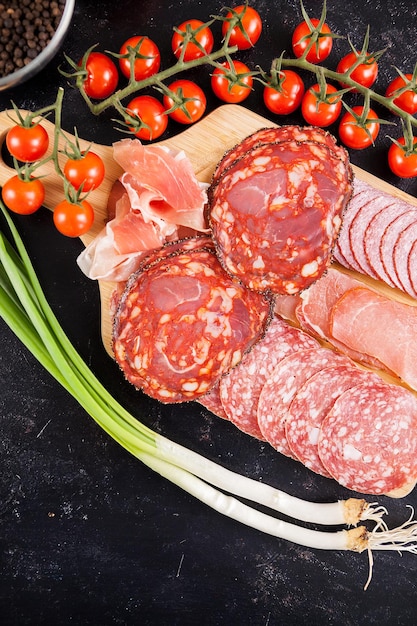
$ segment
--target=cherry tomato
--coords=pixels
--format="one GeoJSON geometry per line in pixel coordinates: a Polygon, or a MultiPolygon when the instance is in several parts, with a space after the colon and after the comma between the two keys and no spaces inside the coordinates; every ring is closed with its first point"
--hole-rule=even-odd
{"type": "MultiPolygon", "coordinates": [[[[360,64],[354,69],[350,75],[350,78],[365,87],[371,87],[374,83],[378,74],[378,65],[375,59],[371,58],[365,62],[360,64]]],[[[343,57],[339,62],[336,69],[337,73],[347,73],[349,70],[357,60],[357,55],[352,51],[343,57]]],[[[357,91],[356,89],[352,89],[352,91],[357,91]]]]}
{"type": "Polygon", "coordinates": [[[230,46],[237,46],[238,50],[250,49],[258,40],[262,31],[262,20],[258,12],[252,7],[245,5],[239,5],[228,12],[225,19],[222,24],[222,35],[224,38],[230,27],[230,19],[239,15],[239,21],[231,31],[229,42],[230,46]]]}
{"type": "Polygon", "coordinates": [[[250,95],[253,84],[253,79],[247,66],[243,63],[239,61],[233,61],[234,72],[229,72],[230,68],[229,62],[225,62],[221,64],[224,69],[217,67],[214,69],[211,80],[211,86],[214,93],[218,98],[228,103],[238,103],[243,101],[250,95]],[[238,78],[237,82],[234,82],[234,77],[230,74],[236,74],[238,78]]]}
{"type": "MultiPolygon", "coordinates": [[[[413,115],[417,112],[417,92],[413,88],[405,91],[395,98],[393,103],[403,110],[413,115]]],[[[398,76],[388,85],[385,96],[390,97],[406,85],[406,81],[400,76],[398,76]]],[[[412,74],[405,74],[407,81],[412,80],[412,74]]]]}
{"type": "Polygon", "coordinates": [[[186,45],[183,60],[188,61],[196,59],[211,53],[214,45],[214,38],[212,32],[208,26],[205,26],[201,20],[193,19],[184,21],[173,34],[171,43],[173,52],[176,57],[179,58],[184,44],[184,37],[188,28],[195,32],[194,37],[198,45],[190,40],[186,45]]]}
{"type": "MultiPolygon", "coordinates": [[[[185,105],[186,112],[183,107],[176,108],[168,114],[174,120],[183,124],[191,124],[199,120],[204,114],[206,107],[206,98],[204,93],[200,87],[195,83],[191,81],[182,79],[173,82],[169,87],[170,90],[186,100],[185,105]]],[[[166,109],[170,109],[174,104],[174,99],[167,95],[164,95],[163,102],[166,109]]]]}
{"type": "Polygon", "coordinates": [[[305,92],[304,84],[300,76],[295,72],[291,70],[280,70],[280,91],[273,87],[267,86],[264,88],[263,97],[266,107],[272,112],[279,115],[287,115],[295,111],[300,105],[305,92]]]}
{"type": "Polygon", "coordinates": [[[336,92],[337,90],[333,85],[327,84],[326,88],[326,92],[328,98],[327,102],[319,101],[320,89],[319,84],[314,84],[304,95],[301,105],[302,114],[306,122],[311,125],[315,125],[321,127],[327,127],[336,121],[340,114],[342,109],[342,103],[340,97],[328,95],[336,92]]]}
{"type": "MultiPolygon", "coordinates": [[[[158,72],[161,60],[160,52],[156,44],[146,36],[134,36],[124,42],[119,52],[121,56],[129,53],[128,48],[136,48],[139,56],[134,62],[134,77],[136,81],[142,80],[158,72]]],[[[121,71],[126,78],[130,78],[130,73],[131,69],[130,58],[119,58],[119,64],[121,71]]]]}
{"type": "Polygon", "coordinates": [[[168,116],[165,111],[165,108],[161,102],[153,96],[144,95],[135,97],[127,106],[126,109],[140,120],[144,125],[135,132],[135,136],[144,140],[154,140],[161,136],[166,130],[168,123],[168,116]]]}
{"type": "Polygon", "coordinates": [[[11,155],[20,161],[25,162],[34,162],[42,158],[45,154],[49,145],[49,138],[47,133],[41,123],[33,124],[29,127],[18,125],[13,126],[8,132],[6,138],[6,146],[11,155]]]}
{"type": "MultiPolygon", "coordinates": [[[[373,120],[379,119],[373,109],[369,109],[366,119],[366,129],[358,123],[357,119],[350,112],[346,112],[341,119],[339,127],[339,135],[340,139],[345,146],[357,150],[363,149],[373,144],[379,132],[380,126],[379,122],[373,120]]],[[[351,110],[360,117],[363,112],[363,106],[354,106],[351,110]]]]}
{"type": "Polygon", "coordinates": [[[72,203],[65,199],[56,206],[53,213],[53,221],[58,231],[62,234],[73,238],[78,237],[88,232],[94,221],[94,211],[90,203],[85,200],[78,204],[72,203]]]}
{"type": "Polygon", "coordinates": [[[2,197],[5,204],[11,211],[23,215],[31,214],[38,210],[43,204],[45,196],[45,192],[43,184],[39,179],[32,179],[28,181],[21,179],[16,175],[7,180],[2,189],[2,197]]]}
{"type": "Polygon", "coordinates": [[[106,55],[100,52],[90,52],[86,62],[86,68],[87,76],[83,83],[84,90],[89,97],[93,99],[104,99],[110,96],[116,90],[119,78],[118,72],[115,62],[106,55]]]}
{"type": "Polygon", "coordinates": [[[66,161],[64,168],[64,174],[66,179],[72,184],[75,189],[82,187],[83,192],[87,192],[99,186],[104,179],[105,171],[104,164],[100,156],[90,150],[81,154],[81,158],[71,158],[66,161]]]}
{"type": "MultiPolygon", "coordinates": [[[[388,163],[391,170],[395,175],[404,178],[411,178],[417,176],[417,152],[412,152],[410,155],[406,155],[406,151],[401,146],[406,146],[405,143],[404,136],[398,140],[399,145],[392,143],[388,151],[388,163]]],[[[417,137],[414,136],[413,143],[417,145],[417,137]]]]}
{"type": "MultiPolygon", "coordinates": [[[[306,60],[312,63],[316,64],[321,62],[327,58],[332,50],[333,40],[331,36],[331,31],[329,27],[326,23],[323,23],[317,40],[311,47],[306,56],[306,60]]],[[[299,58],[304,54],[311,41],[312,30],[306,21],[302,21],[295,29],[292,36],[292,46],[295,56],[299,58]]],[[[316,18],[312,18],[310,21],[315,28],[319,25],[320,20],[316,18]]]]}

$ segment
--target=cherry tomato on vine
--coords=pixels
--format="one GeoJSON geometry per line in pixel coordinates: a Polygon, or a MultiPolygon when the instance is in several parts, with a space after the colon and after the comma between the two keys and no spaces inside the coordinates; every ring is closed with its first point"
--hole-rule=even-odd
{"type": "Polygon", "coordinates": [[[222,35],[224,38],[230,27],[230,19],[239,15],[239,21],[233,28],[230,35],[229,44],[236,47],[240,50],[248,49],[254,46],[260,37],[262,30],[262,20],[258,12],[252,7],[244,5],[239,5],[228,12],[222,26],[222,35]]]}
{"type": "Polygon", "coordinates": [[[198,31],[193,35],[199,45],[191,41],[186,44],[183,60],[188,61],[196,59],[211,53],[214,45],[214,38],[212,32],[208,26],[205,26],[201,20],[193,19],[183,21],[172,36],[171,44],[174,55],[179,59],[184,43],[184,37],[186,33],[187,27],[193,31],[198,31]]]}
{"type": "MultiPolygon", "coordinates": [[[[408,89],[394,99],[393,103],[403,110],[413,115],[417,112],[417,92],[413,89],[408,89]]],[[[398,76],[388,85],[385,96],[390,97],[395,94],[398,90],[403,88],[406,84],[406,82],[402,76],[398,76]]],[[[409,82],[412,78],[412,74],[405,74],[405,77],[409,82]]]]}
{"type": "Polygon", "coordinates": [[[49,145],[49,138],[47,132],[39,122],[28,127],[22,126],[17,124],[8,131],[6,138],[6,146],[11,155],[21,162],[34,162],[42,158],[45,154],[49,145]]]}
{"type": "MultiPolygon", "coordinates": [[[[138,57],[134,62],[134,77],[136,81],[142,80],[158,72],[160,66],[161,58],[159,48],[151,39],[146,36],[134,36],[124,42],[120,49],[119,54],[124,55],[128,54],[128,48],[136,48],[138,57]]],[[[119,59],[120,70],[126,78],[130,78],[130,74],[131,68],[130,59],[127,57],[119,59]]]]}
{"type": "Polygon", "coordinates": [[[281,70],[279,74],[280,76],[280,90],[275,89],[274,87],[266,86],[263,92],[263,97],[266,107],[273,113],[280,115],[287,115],[295,111],[300,105],[304,95],[305,89],[303,81],[297,73],[291,70],[281,70]]]}
{"type": "Polygon", "coordinates": [[[304,118],[308,124],[326,128],[337,120],[342,110],[342,104],[340,96],[330,96],[338,90],[332,85],[326,84],[326,94],[327,102],[320,101],[320,88],[318,84],[314,84],[304,95],[301,105],[301,111],[304,118]]]}
{"type": "Polygon", "coordinates": [[[89,202],[85,200],[78,204],[72,203],[65,199],[56,206],[53,212],[53,221],[58,231],[62,234],[69,237],[75,238],[87,233],[93,224],[94,220],[94,210],[89,202]]]}
{"type": "MultiPolygon", "coordinates": [[[[378,135],[380,127],[376,113],[370,108],[366,116],[366,129],[361,125],[353,114],[349,112],[344,113],[339,125],[339,135],[340,139],[345,146],[356,150],[360,150],[368,147],[373,144],[378,135]]],[[[351,109],[359,118],[363,113],[363,106],[356,106],[351,109]]]]}
{"type": "MultiPolygon", "coordinates": [[[[332,49],[333,40],[329,26],[323,22],[317,41],[311,47],[306,56],[306,60],[315,64],[322,62],[328,57],[332,49]]],[[[292,36],[292,46],[295,56],[299,58],[304,54],[311,41],[312,30],[306,21],[302,21],[295,29],[292,36]]],[[[315,29],[319,24],[320,20],[315,17],[310,20],[315,29]]]]}
{"type": "Polygon", "coordinates": [[[253,79],[247,66],[243,62],[237,61],[233,61],[234,71],[233,73],[237,75],[237,82],[234,82],[233,76],[229,76],[230,65],[229,62],[222,63],[222,68],[216,67],[213,72],[211,79],[211,86],[214,93],[218,98],[228,103],[238,103],[243,101],[250,95],[253,84],[253,79]]]}
{"type": "Polygon", "coordinates": [[[5,204],[11,211],[23,215],[28,215],[33,213],[41,207],[44,201],[45,195],[44,184],[38,179],[34,179],[26,180],[20,179],[18,175],[14,175],[3,185],[2,192],[2,197],[5,204]]]}
{"type": "Polygon", "coordinates": [[[161,102],[155,97],[146,95],[136,97],[130,101],[126,108],[130,113],[139,118],[144,125],[135,132],[135,136],[144,140],[154,140],[161,136],[166,130],[168,123],[168,116],[165,112],[165,108],[161,102]]]}
{"type": "Polygon", "coordinates": [[[117,66],[108,56],[100,52],[93,52],[88,55],[85,68],[86,68],[87,76],[83,82],[83,86],[86,93],[91,99],[104,99],[110,96],[116,90],[119,78],[117,66]]]}
{"type": "MultiPolygon", "coordinates": [[[[350,78],[365,87],[371,87],[376,80],[378,73],[378,62],[372,57],[360,64],[354,69],[350,75],[350,78]]],[[[357,57],[356,53],[352,51],[343,57],[339,62],[336,69],[337,73],[347,73],[357,60],[357,57]]],[[[356,91],[356,89],[352,89],[352,91],[356,91]]]]}
{"type": "MultiPolygon", "coordinates": [[[[388,163],[389,167],[394,174],[402,178],[411,178],[417,176],[417,152],[413,152],[409,155],[406,154],[405,148],[400,147],[405,145],[405,139],[403,137],[398,140],[399,145],[393,142],[388,151],[388,163]]],[[[414,137],[413,144],[417,144],[417,137],[414,137]]]]}
{"type": "Polygon", "coordinates": [[[90,150],[81,154],[81,158],[69,158],[66,162],[64,168],[64,173],[65,177],[73,186],[77,190],[82,186],[83,192],[87,192],[99,186],[103,181],[105,174],[105,169],[104,164],[100,156],[90,150]]]}
{"type": "MultiPolygon", "coordinates": [[[[199,120],[203,115],[206,109],[206,97],[203,91],[195,82],[184,79],[180,79],[169,84],[169,89],[180,98],[184,98],[185,102],[183,107],[177,108],[168,113],[173,120],[183,124],[191,124],[199,120]]],[[[175,103],[174,99],[168,95],[164,95],[163,100],[164,105],[167,110],[171,108],[175,103]]]]}

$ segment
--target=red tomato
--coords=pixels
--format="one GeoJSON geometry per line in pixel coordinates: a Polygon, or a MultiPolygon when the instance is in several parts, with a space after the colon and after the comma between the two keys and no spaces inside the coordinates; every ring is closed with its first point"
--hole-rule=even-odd
{"type": "Polygon", "coordinates": [[[188,61],[199,58],[211,53],[214,45],[214,38],[212,32],[209,27],[204,24],[201,20],[191,19],[180,24],[173,34],[171,43],[173,52],[176,57],[179,58],[184,44],[184,37],[188,29],[194,31],[193,37],[197,43],[190,41],[186,44],[183,60],[188,61]]]}
{"type": "Polygon", "coordinates": [[[318,84],[314,84],[304,95],[301,105],[302,114],[306,122],[311,125],[315,125],[321,127],[327,127],[336,121],[340,114],[342,109],[342,104],[340,96],[329,96],[329,94],[335,93],[337,90],[333,85],[327,84],[326,89],[326,101],[319,101],[320,92],[320,88],[318,84]]]}
{"type": "Polygon", "coordinates": [[[253,84],[253,79],[247,66],[243,63],[239,61],[233,61],[234,70],[231,70],[229,62],[225,62],[221,64],[224,69],[217,67],[214,69],[211,80],[211,86],[214,93],[218,98],[228,103],[238,103],[243,101],[250,95],[253,84]]]}
{"type": "MultiPolygon", "coordinates": [[[[340,139],[344,145],[350,148],[358,150],[366,148],[373,144],[379,132],[380,126],[379,122],[373,120],[379,119],[373,109],[369,109],[366,119],[366,128],[359,124],[357,119],[349,112],[345,113],[340,122],[339,129],[339,135],[340,139]]],[[[363,106],[356,106],[351,109],[357,116],[361,116],[363,112],[363,106]]]]}
{"type": "Polygon", "coordinates": [[[266,107],[272,112],[279,115],[288,115],[295,111],[300,105],[305,92],[304,84],[300,76],[295,72],[291,70],[280,70],[280,90],[273,87],[267,86],[264,88],[263,97],[266,107]]]}
{"type": "Polygon", "coordinates": [[[239,5],[228,12],[225,19],[222,24],[222,35],[225,36],[230,27],[230,20],[239,16],[239,20],[231,31],[229,42],[229,46],[237,46],[238,50],[250,49],[258,40],[262,31],[262,20],[258,12],[252,7],[245,5],[239,5]]]}
{"type": "Polygon", "coordinates": [[[90,52],[86,62],[86,68],[87,76],[83,82],[83,86],[86,93],[91,99],[104,99],[110,96],[116,90],[119,77],[116,65],[107,55],[99,52],[90,52]]]}
{"type": "MultiPolygon", "coordinates": [[[[319,33],[317,39],[308,52],[306,56],[306,60],[312,63],[316,64],[321,62],[327,58],[332,50],[333,40],[331,36],[331,31],[327,24],[323,23],[319,33]]],[[[304,54],[312,39],[312,31],[306,21],[302,21],[294,30],[292,38],[292,46],[295,56],[299,58],[304,54]]],[[[321,20],[312,17],[311,22],[315,29],[321,20]]]]}
{"type": "Polygon", "coordinates": [[[13,126],[8,132],[6,138],[6,146],[11,155],[20,161],[25,162],[34,162],[42,158],[45,154],[49,145],[49,138],[47,133],[41,123],[33,124],[29,127],[18,125],[13,126]]]}
{"type": "Polygon", "coordinates": [[[2,189],[2,197],[5,204],[10,210],[16,213],[24,215],[32,214],[40,208],[44,202],[45,194],[43,183],[38,179],[32,179],[28,181],[20,179],[16,174],[8,180],[4,185],[2,189]]]}
{"type": "MultiPolygon", "coordinates": [[[[365,87],[371,87],[374,83],[378,74],[378,65],[375,59],[371,58],[364,63],[359,64],[350,74],[350,78],[365,87]]],[[[338,63],[336,71],[342,74],[347,73],[357,60],[357,55],[352,51],[343,57],[338,63]]],[[[356,91],[354,88],[352,91],[356,91]]]]}
{"type": "Polygon", "coordinates": [[[166,130],[168,123],[168,116],[165,111],[165,108],[161,102],[153,96],[144,95],[135,97],[127,106],[126,109],[140,120],[144,125],[135,132],[135,136],[144,140],[154,140],[161,136],[166,130]]]}
{"type": "Polygon", "coordinates": [[[81,154],[81,158],[71,158],[66,161],[64,168],[64,174],[66,179],[72,184],[75,189],[79,189],[82,185],[82,191],[87,192],[99,186],[104,179],[105,171],[104,164],[100,156],[90,150],[81,154]]]}
{"type": "Polygon", "coordinates": [[[169,111],[175,104],[175,98],[164,94],[163,102],[165,107],[169,112],[169,116],[174,120],[183,124],[191,124],[199,120],[204,114],[206,107],[206,98],[204,93],[200,87],[195,83],[184,79],[180,79],[169,85],[169,89],[177,95],[180,100],[184,99],[184,105],[169,111]]]}
{"type": "MultiPolygon", "coordinates": [[[[136,49],[138,57],[134,62],[134,79],[138,81],[142,80],[158,72],[161,60],[160,52],[157,46],[152,40],[145,36],[134,36],[125,41],[122,46],[119,53],[121,55],[128,55],[129,51],[128,48],[136,49]]],[[[126,78],[130,78],[131,66],[129,57],[119,58],[119,63],[121,71],[126,78]]]]}
{"type": "Polygon", "coordinates": [[[58,231],[64,235],[75,238],[87,233],[93,224],[94,220],[94,211],[90,203],[85,200],[78,204],[72,203],[65,199],[56,206],[53,213],[53,221],[58,231]]]}
{"type": "MultiPolygon", "coordinates": [[[[417,152],[413,152],[409,155],[406,154],[406,149],[400,146],[405,146],[405,139],[403,137],[398,140],[399,145],[393,142],[388,151],[388,163],[391,170],[395,175],[404,178],[411,178],[417,176],[417,152]]],[[[414,136],[413,143],[417,145],[417,137],[414,136]]]]}
{"type": "MultiPolygon", "coordinates": [[[[413,115],[417,112],[417,91],[414,89],[408,89],[404,91],[394,99],[393,103],[401,109],[413,115]]],[[[388,85],[385,96],[390,97],[406,85],[406,81],[400,76],[398,76],[388,85]]],[[[412,74],[405,74],[407,81],[412,80],[412,74]]]]}

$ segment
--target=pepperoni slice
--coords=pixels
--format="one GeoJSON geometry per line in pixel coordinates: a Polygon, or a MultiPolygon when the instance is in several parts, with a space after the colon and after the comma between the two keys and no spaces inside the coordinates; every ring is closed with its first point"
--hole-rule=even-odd
{"type": "Polygon", "coordinates": [[[242,360],[240,364],[220,380],[220,396],[223,407],[229,419],[242,431],[261,440],[265,440],[258,425],[257,415],[258,401],[263,385],[272,373],[279,362],[288,355],[299,350],[317,347],[319,343],[307,334],[289,325],[281,319],[275,317],[271,322],[264,336],[242,360]]]}
{"type": "Polygon", "coordinates": [[[236,365],[250,348],[264,333],[271,311],[271,302],[265,297],[234,283],[223,270],[215,254],[211,250],[197,249],[165,257],[148,265],[130,278],[120,299],[114,322],[113,346],[115,358],[128,380],[149,395],[166,403],[179,402],[196,399],[211,389],[225,372],[236,365]]]}
{"type": "Polygon", "coordinates": [[[372,384],[364,383],[350,389],[340,395],[322,424],[318,445],[320,458],[330,474],[343,486],[356,491],[375,495],[383,494],[402,487],[415,481],[417,477],[417,440],[415,436],[417,425],[417,398],[405,388],[381,382],[372,384]]]}
{"type": "Polygon", "coordinates": [[[318,453],[318,440],[322,423],[338,397],[345,391],[363,382],[370,381],[375,382],[379,380],[375,374],[351,365],[337,364],[323,370],[312,376],[300,389],[291,403],[285,424],[286,438],[293,455],[312,471],[327,477],[332,477],[322,462],[318,453]]]}
{"type": "Polygon", "coordinates": [[[278,451],[292,458],[296,458],[291,449],[286,438],[285,425],[291,403],[294,398],[306,381],[315,374],[330,366],[338,363],[346,364],[350,363],[348,358],[337,354],[326,348],[318,347],[318,348],[299,351],[281,360],[263,387],[258,401],[258,421],[259,427],[265,439],[278,451]]]}

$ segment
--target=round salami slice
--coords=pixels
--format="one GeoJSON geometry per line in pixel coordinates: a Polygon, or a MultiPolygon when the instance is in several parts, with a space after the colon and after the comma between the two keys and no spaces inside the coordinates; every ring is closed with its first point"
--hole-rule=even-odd
{"type": "Polygon", "coordinates": [[[410,280],[412,291],[411,295],[417,298],[417,240],[412,246],[408,258],[408,268],[410,280]]]}
{"type": "Polygon", "coordinates": [[[318,444],[319,455],[324,465],[335,480],[344,486],[355,491],[376,495],[387,493],[414,482],[417,477],[417,440],[415,436],[417,425],[417,398],[405,388],[382,382],[372,384],[364,383],[345,391],[336,401],[322,424],[318,444]]]}
{"type": "Polygon", "coordinates": [[[204,249],[198,249],[167,256],[139,271],[130,278],[120,299],[114,322],[113,347],[115,358],[128,380],[147,394],[165,403],[179,402],[196,399],[211,389],[225,372],[236,365],[256,341],[263,335],[271,313],[271,302],[260,294],[246,289],[231,280],[223,270],[214,252],[204,249]]]}
{"type": "Polygon", "coordinates": [[[291,449],[286,438],[285,425],[291,403],[294,398],[304,384],[315,374],[332,365],[351,363],[348,358],[337,354],[329,349],[318,347],[318,348],[299,351],[288,356],[280,361],[263,387],[258,402],[258,424],[265,440],[280,452],[292,458],[296,458],[291,449]]]}
{"type": "Polygon", "coordinates": [[[206,393],[198,398],[197,401],[198,402],[212,413],[217,416],[227,420],[228,418],[223,406],[220,396],[220,382],[218,382],[206,393]]]}
{"type": "Polygon", "coordinates": [[[251,289],[282,294],[299,292],[320,277],[330,263],[331,252],[341,223],[341,214],[350,195],[350,187],[346,170],[339,159],[334,158],[326,145],[308,142],[288,141],[269,145],[263,145],[233,164],[222,178],[222,183],[209,193],[210,201],[210,220],[217,252],[222,264],[229,273],[251,289]]]}
{"type": "Polygon", "coordinates": [[[271,322],[263,338],[253,346],[250,352],[245,355],[240,364],[220,380],[220,396],[222,404],[228,418],[242,431],[261,440],[265,440],[258,425],[257,415],[258,401],[263,385],[283,358],[299,350],[319,347],[318,342],[307,334],[289,325],[276,316],[271,322]]]}
{"type": "MultiPolygon", "coordinates": [[[[395,271],[395,274],[398,280],[398,287],[411,296],[416,297],[415,291],[411,281],[412,277],[412,270],[413,266],[410,263],[410,256],[412,248],[417,241],[417,213],[416,216],[416,220],[407,226],[400,234],[395,244],[393,254],[393,259],[395,271]]],[[[414,264],[414,273],[416,273],[417,268],[414,264]]]]}
{"type": "Polygon", "coordinates": [[[303,385],[295,396],[291,403],[285,424],[286,436],[290,448],[294,456],[312,471],[327,477],[332,477],[323,464],[318,454],[318,442],[321,425],[337,398],[346,390],[361,383],[368,381],[375,382],[380,380],[377,375],[366,370],[362,370],[353,365],[335,364],[315,374],[303,385]]]}
{"type": "Polygon", "coordinates": [[[369,202],[369,196],[370,190],[369,186],[359,179],[355,177],[353,185],[353,194],[343,214],[341,227],[338,236],[333,252],[334,258],[345,267],[359,271],[359,267],[353,254],[350,239],[350,229],[358,213],[363,205],[369,202]]]}
{"type": "Polygon", "coordinates": [[[371,220],[365,233],[364,244],[365,253],[367,257],[370,266],[373,270],[376,277],[394,288],[395,286],[386,272],[382,261],[380,244],[384,233],[390,224],[398,215],[398,211],[395,202],[392,202],[379,211],[371,220]]]}
{"type": "Polygon", "coordinates": [[[390,278],[390,283],[396,287],[401,289],[401,283],[397,275],[394,262],[394,250],[397,244],[397,242],[403,230],[416,221],[417,209],[412,209],[407,211],[406,211],[394,219],[385,230],[380,242],[380,249],[381,259],[386,275],[390,278]]]}

